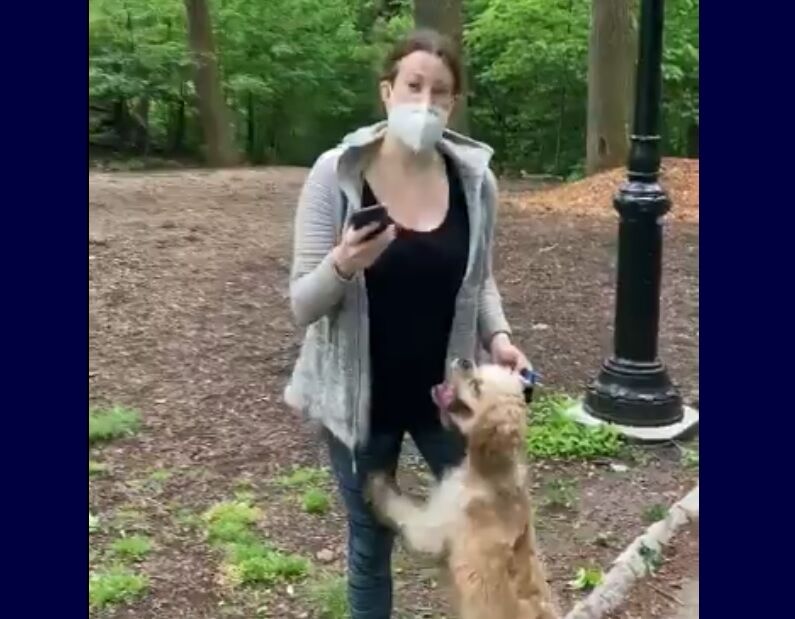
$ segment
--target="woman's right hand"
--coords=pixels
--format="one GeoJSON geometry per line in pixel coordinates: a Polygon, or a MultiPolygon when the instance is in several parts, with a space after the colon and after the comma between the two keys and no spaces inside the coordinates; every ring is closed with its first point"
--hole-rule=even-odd
{"type": "Polygon", "coordinates": [[[368,240],[362,240],[379,226],[379,222],[375,222],[356,230],[351,227],[347,228],[340,243],[333,250],[334,264],[340,275],[349,280],[357,272],[371,266],[391,242],[395,239],[396,233],[395,224],[390,225],[378,235],[368,240]]]}

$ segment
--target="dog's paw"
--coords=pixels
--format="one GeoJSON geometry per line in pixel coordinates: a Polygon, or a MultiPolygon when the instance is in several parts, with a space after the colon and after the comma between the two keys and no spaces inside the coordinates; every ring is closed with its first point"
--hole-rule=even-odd
{"type": "Polygon", "coordinates": [[[379,520],[388,525],[394,526],[392,519],[389,515],[389,504],[392,499],[400,494],[395,481],[393,477],[382,472],[378,472],[370,475],[367,480],[365,487],[365,499],[379,520]]]}
{"type": "Polygon", "coordinates": [[[381,472],[377,472],[369,475],[365,488],[365,499],[371,506],[378,507],[383,507],[391,494],[395,492],[394,483],[393,479],[385,473],[381,472]]]}

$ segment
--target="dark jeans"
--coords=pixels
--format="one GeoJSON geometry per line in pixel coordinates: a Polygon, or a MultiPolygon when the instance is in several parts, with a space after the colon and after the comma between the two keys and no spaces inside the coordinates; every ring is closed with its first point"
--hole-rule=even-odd
{"type": "Polygon", "coordinates": [[[437,421],[409,428],[373,432],[367,445],[356,451],[356,470],[354,474],[351,451],[326,431],[331,463],[348,515],[348,595],[351,619],[389,619],[392,611],[392,585],[391,558],[394,536],[392,532],[377,522],[363,496],[363,487],[368,473],[379,470],[392,472],[396,470],[404,434],[408,431],[435,477],[439,479],[445,470],[460,463],[464,456],[465,446],[461,437],[445,430],[437,421]]]}

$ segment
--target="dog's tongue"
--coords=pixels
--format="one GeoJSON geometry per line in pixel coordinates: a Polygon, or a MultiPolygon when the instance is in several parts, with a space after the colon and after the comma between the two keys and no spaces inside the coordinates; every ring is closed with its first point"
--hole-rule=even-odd
{"type": "Polygon", "coordinates": [[[432,387],[431,392],[432,398],[434,402],[440,410],[444,411],[448,409],[454,400],[454,392],[452,386],[447,383],[443,383],[432,387]]]}

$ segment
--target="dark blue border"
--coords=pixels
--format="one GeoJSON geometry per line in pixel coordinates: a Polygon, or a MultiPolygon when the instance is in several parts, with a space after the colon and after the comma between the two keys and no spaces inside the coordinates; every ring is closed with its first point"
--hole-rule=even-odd
{"type": "Polygon", "coordinates": [[[4,458],[3,525],[6,562],[6,615],[20,617],[85,617],[87,606],[87,557],[85,516],[88,496],[85,461],[87,384],[85,375],[87,364],[87,76],[87,4],[55,3],[45,5],[20,3],[4,6],[5,35],[2,39],[3,95],[0,99],[4,158],[3,180],[7,190],[2,202],[2,252],[5,277],[2,306],[7,337],[2,348],[7,365],[2,377],[4,458]],[[15,611],[11,605],[18,601],[21,607],[15,611]]]}
{"type": "Polygon", "coordinates": [[[792,519],[787,505],[793,485],[793,357],[795,305],[789,297],[795,287],[795,232],[793,218],[793,109],[790,89],[794,72],[791,49],[795,38],[791,3],[751,4],[706,1],[701,4],[701,182],[700,267],[701,349],[700,378],[702,477],[704,484],[705,521],[701,529],[701,607],[705,617],[785,617],[792,585],[789,580],[792,519]]]}
{"type": "MultiPolygon", "coordinates": [[[[792,327],[795,309],[788,297],[795,286],[793,208],[793,110],[788,88],[793,74],[791,2],[741,4],[703,2],[701,24],[701,154],[701,380],[700,397],[706,527],[701,527],[701,587],[705,617],[767,617],[789,607],[791,525],[788,507],[793,463],[792,327]]],[[[87,292],[86,11],[71,3],[15,4],[5,6],[3,122],[6,184],[11,190],[3,201],[3,255],[7,284],[2,305],[7,332],[4,415],[6,490],[4,516],[9,600],[21,600],[26,609],[12,616],[85,616],[86,605],[86,504],[85,453],[78,445],[86,440],[87,292]]]]}

